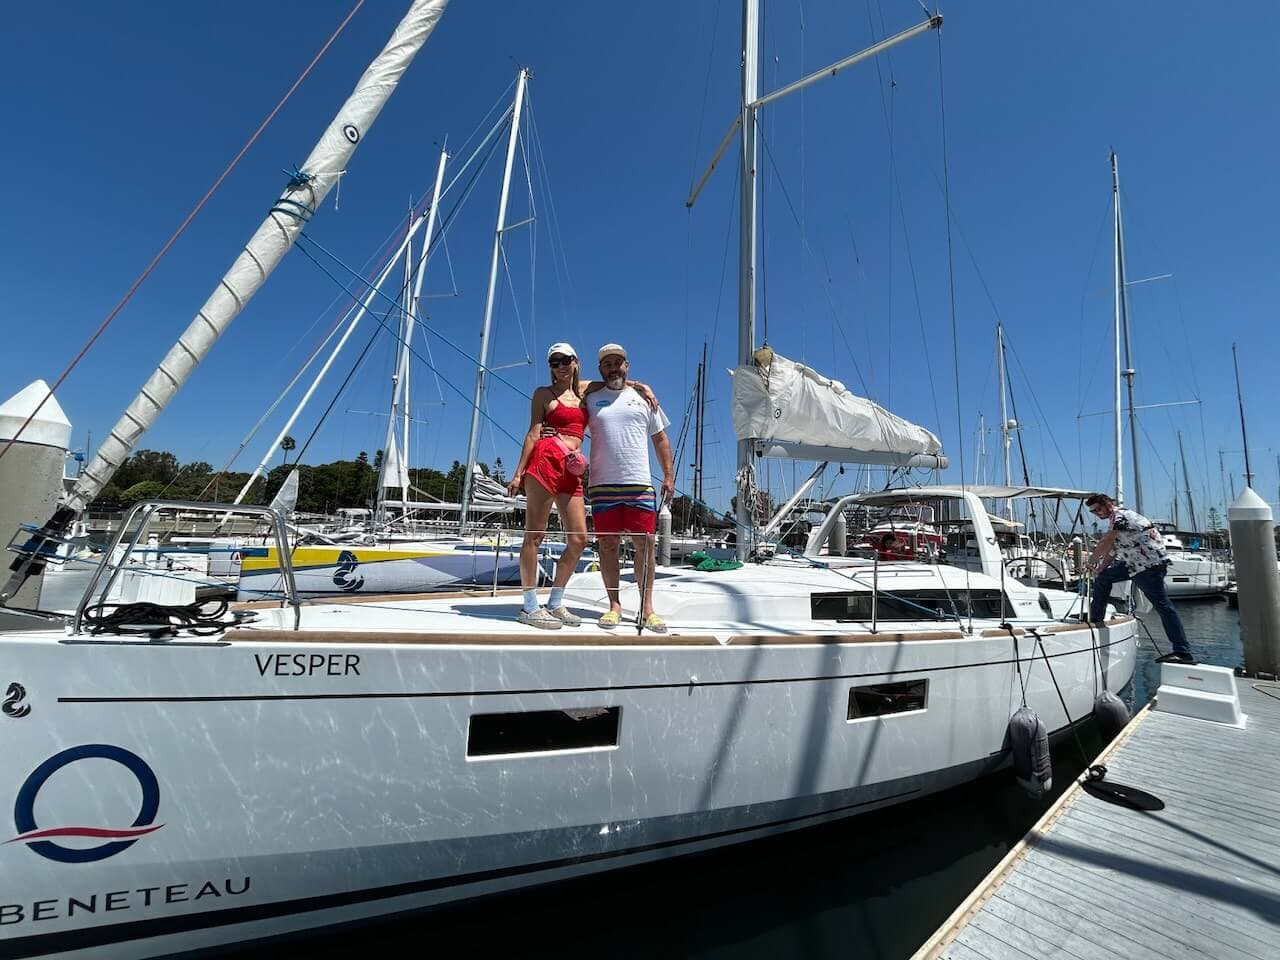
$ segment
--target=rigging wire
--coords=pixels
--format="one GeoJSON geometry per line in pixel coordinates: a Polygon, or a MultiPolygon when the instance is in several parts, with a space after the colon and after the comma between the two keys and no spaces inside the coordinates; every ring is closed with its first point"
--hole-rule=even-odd
{"type": "MultiPolygon", "coordinates": [[[[350,270],[341,260],[314,241],[305,232],[298,237],[298,247],[327,277],[354,297],[355,295],[307,249],[307,245],[314,246],[345,269],[350,270]]],[[[382,318],[375,315],[375,320],[398,342],[405,346],[412,355],[434,372],[440,372],[410,344],[405,344],[404,340],[382,318]]],[[[482,366],[477,359],[432,328],[424,319],[418,320],[427,331],[434,334],[477,367],[482,366]]],[[[485,367],[487,373],[527,399],[529,395],[499,375],[492,368],[485,367]]],[[[479,409],[467,395],[445,378],[444,382],[463,398],[472,409],[479,409]]],[[[516,444],[523,442],[505,429],[494,420],[494,425],[516,444]]],[[[398,303],[375,288],[375,294],[392,303],[399,310],[398,303]]],[[[491,420],[484,411],[480,410],[482,416],[491,420]]],[[[352,274],[364,282],[357,274],[352,274]]]]}
{"type": "Polygon", "coordinates": [[[24,422],[0,450],[0,460],[21,436],[40,411],[127,304],[215,193],[321,59],[363,5],[364,0],[357,0],[354,6],[306,67],[217,178],[162,246],[70,362],[24,422]]]}
{"type": "MultiPolygon", "coordinates": [[[[943,170],[943,181],[950,315],[953,349],[953,369],[956,403],[957,431],[961,491],[965,490],[964,436],[961,407],[959,345],[957,307],[955,286],[954,251],[952,236],[952,212],[949,177],[949,166],[945,98],[945,89],[942,32],[940,28],[937,33],[940,127],[943,170]]],[[[972,632],[972,603],[969,570],[966,565],[966,593],[970,615],[969,627],[972,632]]],[[[976,529],[976,518],[972,519],[976,529]]]]}
{"type": "MultiPolygon", "coordinates": [[[[937,427],[941,430],[942,420],[924,318],[918,278],[907,220],[900,176],[897,169],[895,140],[896,128],[896,80],[893,70],[891,51],[885,51],[885,57],[888,68],[890,96],[886,100],[884,86],[879,64],[879,57],[874,58],[881,91],[882,111],[888,132],[891,192],[889,200],[890,214],[890,230],[889,273],[892,278],[892,213],[895,196],[904,240],[904,249],[911,279],[923,353],[937,427]]],[[[881,3],[876,0],[880,23],[880,36],[887,35],[881,3]]],[[[878,39],[868,0],[867,13],[873,40],[878,39]]],[[[891,339],[887,375],[890,379],[886,390],[891,392],[891,339]]],[[[890,280],[890,296],[888,312],[892,319],[892,283],[890,280]]]]}
{"type": "MultiPolygon", "coordinates": [[[[868,397],[874,397],[843,329],[838,320],[839,314],[832,297],[830,287],[832,279],[828,273],[823,288],[829,308],[838,326],[862,388],[868,397]]],[[[801,220],[784,181],[779,172],[777,176],[778,186],[782,193],[788,209],[801,232],[802,248],[809,257],[814,256],[813,250],[804,234],[801,220]]],[[[768,142],[761,128],[759,139],[770,162],[777,172],[777,165],[768,142]]]]}

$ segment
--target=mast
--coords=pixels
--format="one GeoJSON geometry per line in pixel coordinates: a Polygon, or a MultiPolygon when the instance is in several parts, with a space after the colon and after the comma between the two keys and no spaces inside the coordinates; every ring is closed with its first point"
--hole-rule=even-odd
{"type": "Polygon", "coordinates": [[[1237,346],[1233,341],[1232,349],[1239,411],[1245,470],[1245,484],[1247,488],[1252,488],[1254,475],[1251,468],[1243,402],[1238,363],[1237,346]]]}
{"type": "MultiPolygon", "coordinates": [[[[742,32],[740,194],[739,327],[738,338],[738,365],[746,365],[752,362],[755,347],[756,293],[755,289],[757,169],[757,116],[759,33],[759,0],[744,0],[742,32]]],[[[753,446],[750,440],[739,440],[737,452],[737,492],[736,517],[738,529],[736,539],[738,559],[745,560],[751,552],[755,533],[752,506],[748,501],[748,493],[752,488],[753,446]]]]}
{"type": "MultiPolygon", "coordinates": [[[[760,0],[743,0],[740,113],[718,148],[709,168],[694,186],[685,205],[692,206],[710,174],[728,148],[736,130],[740,127],[740,231],[738,365],[752,364],[755,348],[757,228],[756,217],[757,183],[757,121],[759,108],[864,61],[922,33],[942,27],[942,16],[935,14],[918,24],[805,76],[762,97],[758,94],[759,26],[760,0]]],[[[737,554],[741,560],[749,555],[755,535],[748,493],[753,487],[754,453],[752,440],[739,440],[737,450],[736,488],[737,554]]]]}
{"type": "MultiPolygon", "coordinates": [[[[413,257],[413,246],[411,236],[407,236],[408,242],[405,247],[404,274],[401,282],[399,336],[396,352],[396,362],[391,375],[391,391],[387,427],[378,470],[375,510],[374,514],[375,528],[385,520],[385,489],[390,466],[394,458],[397,477],[399,472],[399,416],[403,385],[407,377],[409,337],[411,333],[409,318],[413,257]]],[[[407,230],[411,228],[415,218],[411,203],[407,219],[407,230]]]]}
{"type": "Polygon", "coordinates": [[[705,417],[707,346],[704,341],[702,357],[698,370],[696,389],[695,449],[693,493],[696,505],[702,505],[704,496],[703,478],[704,460],[704,423],[705,417]]]}
{"type": "Polygon", "coordinates": [[[1114,204],[1115,254],[1115,290],[1117,366],[1116,405],[1117,437],[1116,441],[1118,489],[1119,494],[1121,433],[1120,420],[1120,381],[1122,377],[1127,385],[1128,414],[1133,466],[1134,509],[1142,514],[1143,502],[1139,455],[1139,440],[1134,393],[1134,379],[1136,372],[1133,366],[1126,275],[1118,168],[1118,159],[1113,150],[1110,156],[1112,171],[1114,204]],[[1124,366],[1120,366],[1120,348],[1123,338],[1124,366]]]}
{"type": "Polygon", "coordinates": [[[419,217],[414,221],[401,245],[388,259],[386,264],[369,288],[363,300],[349,310],[347,315],[351,318],[342,334],[274,440],[267,448],[262,458],[242,487],[233,502],[239,505],[248,493],[254,481],[266,472],[266,466],[283,439],[292,429],[364,316],[368,313],[397,262],[414,235],[426,221],[426,217],[419,217]]]}
{"type": "Polygon", "coordinates": [[[105,439],[64,503],[73,512],[81,512],[108,482],[136,444],[292,246],[307,220],[317,211],[383,107],[411,61],[433,31],[448,0],[416,0],[383,49],[371,63],[310,154],[277,199],[263,222],[190,324],[105,439]]]}
{"type": "Polygon", "coordinates": [[[479,359],[472,408],[466,467],[460,504],[459,531],[465,532],[469,524],[469,512],[473,489],[473,472],[478,450],[481,411],[483,404],[491,327],[504,234],[506,230],[506,215],[511,177],[519,135],[521,116],[529,72],[527,68],[522,67],[518,75],[508,141],[504,174],[500,196],[498,214],[493,246],[485,308],[480,341],[479,359]]]}
{"type": "Polygon", "coordinates": [[[1183,444],[1181,431],[1178,431],[1178,444],[1184,480],[1185,494],[1192,532],[1200,532],[1195,510],[1190,482],[1183,444]]]}
{"type": "Polygon", "coordinates": [[[1122,274],[1120,240],[1119,185],[1117,159],[1113,151],[1110,155],[1113,185],[1113,252],[1114,274],[1114,343],[1115,365],[1114,392],[1114,456],[1116,471],[1116,503],[1123,506],[1124,502],[1123,450],[1123,434],[1121,388],[1123,369],[1121,364],[1122,296],[1122,274]]]}
{"type": "MultiPolygon", "coordinates": [[[[385,491],[390,486],[400,487],[402,503],[408,499],[407,483],[410,425],[409,385],[411,345],[427,262],[429,258],[448,154],[443,148],[440,153],[430,206],[425,216],[426,224],[421,255],[413,271],[412,243],[406,250],[406,272],[404,282],[401,334],[396,368],[392,378],[392,396],[378,492],[378,514],[382,520],[385,491]]],[[[414,219],[410,211],[410,223],[414,219]]]]}
{"type": "MultiPolygon", "coordinates": [[[[1010,426],[1006,405],[1006,358],[1002,324],[997,323],[997,354],[999,382],[999,397],[1003,459],[1003,482],[1006,487],[1011,486],[1011,470],[1010,449],[1011,445],[1010,426]]],[[[1006,515],[1008,519],[1013,520],[1013,499],[1006,499],[1006,515]]]]}

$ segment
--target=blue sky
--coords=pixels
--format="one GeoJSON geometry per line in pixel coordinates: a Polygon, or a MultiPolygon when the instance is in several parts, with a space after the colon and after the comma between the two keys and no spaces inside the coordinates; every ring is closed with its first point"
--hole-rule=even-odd
{"type": "MultiPolygon", "coordinates": [[[[1168,516],[1179,429],[1183,434],[1198,508],[1222,499],[1218,449],[1238,488],[1242,469],[1229,346],[1239,341],[1257,488],[1274,501],[1280,433],[1270,406],[1277,342],[1277,61],[1280,8],[1260,2],[1220,7],[1131,2],[1038,7],[1012,3],[958,4],[944,11],[942,87],[937,39],[929,34],[770,108],[764,120],[761,330],[780,353],[804,361],[940,433],[955,467],[974,479],[979,413],[997,421],[993,327],[998,314],[1011,341],[1013,386],[1033,480],[1059,485],[1110,486],[1110,418],[1087,416],[1110,407],[1110,147],[1120,155],[1130,278],[1175,274],[1131,289],[1139,403],[1202,402],[1145,412],[1141,433],[1148,514],[1168,516]],[[945,92],[959,350],[952,350],[939,93],[945,92]]],[[[308,233],[355,267],[383,246],[413,196],[428,190],[440,142],[460,145],[509,86],[520,63],[532,66],[531,101],[559,230],[540,196],[532,299],[527,235],[508,245],[518,297],[501,302],[493,363],[518,363],[501,374],[526,393],[543,380],[546,344],[567,337],[586,355],[608,339],[628,344],[636,375],[653,383],[679,430],[704,339],[712,350],[708,498],[725,504],[734,468],[726,373],[736,350],[735,166],[725,162],[691,214],[683,198],[733,117],[738,88],[739,4],[703,2],[505,4],[456,0],[353,160],[336,211],[329,202],[308,233]]],[[[0,71],[8,96],[0,392],[7,396],[38,376],[52,380],[349,9],[351,2],[226,2],[219,4],[84,3],[20,4],[10,8],[0,71]]],[[[284,170],[302,159],[408,4],[371,0],[59,394],[80,443],[105,432],[200,304],[281,188],[284,170]]],[[[221,465],[330,325],[338,288],[295,251],[246,310],[142,444],[221,465]]],[[[923,18],[915,2],[767,1],[762,88],[771,89],[923,18]]],[[[427,289],[459,295],[428,301],[432,327],[475,354],[500,171],[489,167],[448,235],[449,261],[433,259],[427,289]]],[[[313,463],[380,447],[393,343],[379,338],[307,453],[313,463]]],[[[414,464],[443,466],[464,455],[468,403],[416,365],[414,464]]],[[[513,465],[528,403],[516,390],[495,383],[480,456],[513,465]]],[[[469,395],[475,368],[436,339],[430,350],[443,376],[469,395]]],[[[305,437],[373,327],[360,333],[294,434],[305,437]]],[[[278,414],[236,464],[247,470],[282,420],[278,414]]],[[[997,438],[987,438],[989,479],[999,475],[997,438]]],[[[781,489],[793,468],[773,466],[770,481],[781,489]]]]}

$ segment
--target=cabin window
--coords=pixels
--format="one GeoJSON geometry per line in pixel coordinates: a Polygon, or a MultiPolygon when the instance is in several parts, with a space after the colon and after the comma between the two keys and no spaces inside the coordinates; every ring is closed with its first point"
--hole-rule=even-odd
{"type": "Polygon", "coordinates": [[[847,719],[852,720],[922,710],[926,708],[928,684],[927,678],[909,681],[874,684],[850,688],[847,719]]]}
{"type": "Polygon", "coordinates": [[[534,754],[558,751],[617,747],[621,707],[589,708],[472,715],[468,729],[467,754],[468,758],[518,754],[534,754]]]}
{"type": "MultiPolygon", "coordinates": [[[[1002,616],[1001,591],[995,588],[950,591],[938,588],[914,589],[879,591],[875,607],[875,620],[880,621],[907,621],[967,619],[971,616],[977,618],[997,618],[1002,616]]],[[[811,593],[811,619],[840,622],[872,620],[872,595],[870,591],[811,593]]]]}
{"type": "Polygon", "coordinates": [[[1191,577],[1178,577],[1176,576],[1172,578],[1172,582],[1182,583],[1186,583],[1191,581],[1191,577]]]}

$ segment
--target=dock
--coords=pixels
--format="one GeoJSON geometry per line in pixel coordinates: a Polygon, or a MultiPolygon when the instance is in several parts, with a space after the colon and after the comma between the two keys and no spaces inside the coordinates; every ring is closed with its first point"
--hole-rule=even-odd
{"type": "Polygon", "coordinates": [[[1190,960],[1228,958],[1271,960],[1280,956],[1280,689],[1280,683],[1237,677],[1215,667],[1219,683],[1234,684],[1245,719],[1242,727],[1161,711],[1159,701],[1172,705],[1183,696],[1167,667],[1156,705],[1145,706],[1095,762],[1107,766],[1106,781],[1136,787],[1162,800],[1165,809],[1148,812],[1097,799],[1078,782],[1072,785],[921,948],[912,960],[1115,960],[1190,960]]]}

